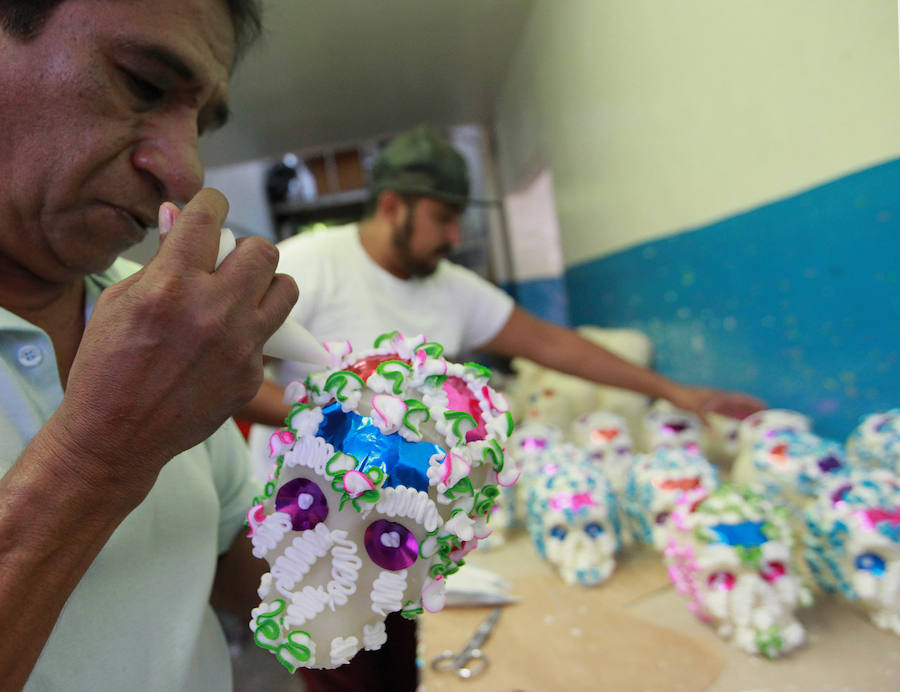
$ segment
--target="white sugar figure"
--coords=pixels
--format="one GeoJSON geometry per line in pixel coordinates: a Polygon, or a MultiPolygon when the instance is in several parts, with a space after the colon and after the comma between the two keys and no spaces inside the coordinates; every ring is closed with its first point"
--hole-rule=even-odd
{"type": "Polygon", "coordinates": [[[272,436],[270,448],[277,465],[275,475],[249,516],[254,555],[266,559],[271,567],[259,586],[260,606],[252,611],[250,626],[257,644],[273,653],[292,673],[297,667],[332,668],[348,662],[361,648],[377,649],[385,642],[383,619],[397,610],[406,618],[443,608],[445,577],[455,572],[468,552],[490,533],[487,522],[501,486],[514,483],[518,475],[514,467],[505,465],[503,447],[513,427],[504,397],[486,385],[491,372],[477,364],[453,364],[441,358],[442,347],[421,337],[407,339],[396,332],[380,336],[368,352],[336,351],[334,366],[288,388],[296,401],[282,430],[272,436]]]}
{"type": "Polygon", "coordinates": [[[688,598],[688,607],[698,618],[715,626],[719,635],[749,653],[775,658],[788,653],[803,644],[806,637],[802,626],[793,614],[798,607],[812,604],[811,595],[791,568],[792,534],[784,514],[761,496],[748,489],[739,490],[728,484],[710,492],[702,488],[682,495],[669,519],[670,529],[664,554],[670,578],[678,591],[688,598]]]}

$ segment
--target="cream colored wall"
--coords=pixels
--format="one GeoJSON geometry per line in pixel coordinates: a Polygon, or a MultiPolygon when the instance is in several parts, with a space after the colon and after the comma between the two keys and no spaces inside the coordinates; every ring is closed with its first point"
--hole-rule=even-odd
{"type": "Polygon", "coordinates": [[[553,173],[565,261],[569,265],[720,218],[900,155],[900,76],[898,72],[897,3],[889,0],[537,0],[497,105],[495,124],[499,172],[507,190],[521,182],[543,163],[549,165],[553,173]]]}

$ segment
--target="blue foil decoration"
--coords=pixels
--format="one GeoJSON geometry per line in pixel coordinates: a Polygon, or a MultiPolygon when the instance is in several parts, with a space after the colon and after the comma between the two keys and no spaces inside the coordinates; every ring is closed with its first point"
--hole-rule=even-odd
{"type": "Polygon", "coordinates": [[[336,401],[323,408],[324,419],[320,425],[317,434],[339,451],[352,456],[357,460],[357,470],[364,473],[374,467],[380,468],[386,475],[385,487],[406,486],[428,492],[429,484],[427,476],[428,462],[433,455],[447,453],[440,446],[425,442],[409,442],[398,434],[384,435],[378,428],[371,417],[362,416],[355,412],[344,412],[336,401]]]}
{"type": "Polygon", "coordinates": [[[758,522],[747,521],[737,524],[720,524],[709,527],[720,537],[718,542],[730,545],[737,545],[747,547],[757,546],[767,542],[769,540],[762,530],[763,522],[758,522]]]}

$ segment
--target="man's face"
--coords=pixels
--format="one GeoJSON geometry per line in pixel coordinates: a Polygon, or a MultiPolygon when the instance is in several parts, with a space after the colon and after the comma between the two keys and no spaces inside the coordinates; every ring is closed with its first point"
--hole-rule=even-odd
{"type": "Polygon", "coordinates": [[[0,32],[0,156],[0,255],[48,281],[67,281],[108,266],[122,250],[141,240],[155,222],[158,205],[166,199],[186,203],[201,187],[203,173],[196,148],[198,135],[221,124],[226,114],[227,82],[234,55],[234,33],[226,5],[220,0],[65,0],[51,16],[38,36],[25,43],[0,32]]]}
{"type": "Polygon", "coordinates": [[[424,196],[406,206],[406,211],[401,221],[393,230],[392,240],[398,263],[412,277],[424,277],[433,274],[439,263],[462,238],[459,223],[461,211],[458,206],[424,196]]]}

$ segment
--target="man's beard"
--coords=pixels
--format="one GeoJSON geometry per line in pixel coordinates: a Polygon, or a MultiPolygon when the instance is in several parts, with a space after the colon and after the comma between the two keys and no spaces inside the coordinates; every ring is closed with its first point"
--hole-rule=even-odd
{"type": "MultiPolygon", "coordinates": [[[[415,257],[410,249],[410,242],[413,232],[411,213],[402,225],[393,229],[391,241],[398,265],[412,278],[424,278],[434,273],[438,265],[438,260],[431,261],[415,257]]],[[[437,250],[443,257],[450,251],[450,245],[437,250]]]]}

